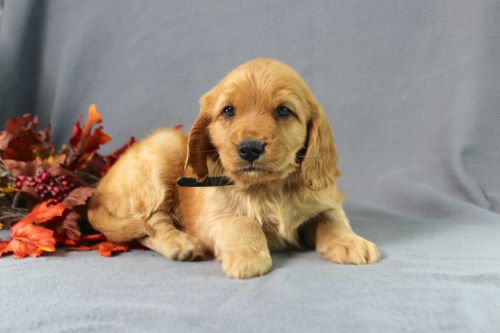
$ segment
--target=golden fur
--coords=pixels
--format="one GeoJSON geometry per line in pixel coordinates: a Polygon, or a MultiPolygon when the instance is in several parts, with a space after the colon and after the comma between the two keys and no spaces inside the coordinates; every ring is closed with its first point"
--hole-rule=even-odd
{"type": "Polygon", "coordinates": [[[336,184],[336,179],[339,175],[333,134],[323,110],[300,76],[290,67],[272,59],[255,59],[236,68],[200,99],[200,113],[187,137],[178,130],[160,129],[133,146],[121,157],[99,184],[96,195],[90,201],[89,218],[92,225],[112,240],[119,242],[136,240],[169,258],[180,260],[191,260],[212,254],[221,261],[225,275],[236,278],[249,278],[267,273],[271,268],[270,248],[277,248],[311,246],[326,259],[340,263],[363,264],[376,262],[380,256],[376,246],[353,232],[342,206],[343,196],[336,184]],[[182,175],[193,176],[200,180],[208,176],[228,176],[235,182],[232,186],[200,188],[176,186],[176,179],[182,175]],[[240,157],[236,148],[239,142],[246,139],[258,140],[265,144],[265,153],[251,164],[240,157]],[[293,115],[279,118],[274,111],[280,105],[292,110],[293,115]],[[230,104],[235,111],[234,117],[226,117],[221,111],[230,104]]]}

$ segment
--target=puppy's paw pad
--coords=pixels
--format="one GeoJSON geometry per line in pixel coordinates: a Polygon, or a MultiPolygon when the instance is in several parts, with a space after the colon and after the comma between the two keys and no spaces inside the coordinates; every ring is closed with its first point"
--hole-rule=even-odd
{"type": "Polygon", "coordinates": [[[239,279],[247,279],[263,275],[270,271],[272,264],[272,259],[268,249],[259,249],[239,248],[237,249],[225,250],[221,257],[222,264],[224,273],[227,277],[239,279]]]}
{"type": "Polygon", "coordinates": [[[380,260],[380,252],[375,244],[361,237],[351,233],[338,234],[325,244],[318,246],[317,251],[323,258],[342,264],[353,264],[357,265],[374,263],[380,260]]]}

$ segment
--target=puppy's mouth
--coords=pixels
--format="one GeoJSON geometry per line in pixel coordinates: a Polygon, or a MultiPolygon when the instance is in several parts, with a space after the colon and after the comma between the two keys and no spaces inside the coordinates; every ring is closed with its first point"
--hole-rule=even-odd
{"type": "Polygon", "coordinates": [[[270,173],[271,171],[267,169],[261,167],[253,166],[247,166],[249,167],[240,168],[236,170],[237,173],[244,174],[249,174],[266,173],[270,173]]]}

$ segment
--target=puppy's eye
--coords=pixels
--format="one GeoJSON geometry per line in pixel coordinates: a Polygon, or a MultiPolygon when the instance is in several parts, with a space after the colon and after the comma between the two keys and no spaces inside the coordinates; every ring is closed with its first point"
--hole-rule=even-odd
{"type": "Polygon", "coordinates": [[[275,117],[278,118],[287,118],[291,116],[292,115],[292,111],[288,108],[282,105],[281,105],[277,107],[275,111],[275,117]]]}
{"type": "Polygon", "coordinates": [[[229,105],[224,107],[222,113],[224,117],[229,118],[234,117],[235,115],[235,110],[233,106],[232,106],[229,105]]]}

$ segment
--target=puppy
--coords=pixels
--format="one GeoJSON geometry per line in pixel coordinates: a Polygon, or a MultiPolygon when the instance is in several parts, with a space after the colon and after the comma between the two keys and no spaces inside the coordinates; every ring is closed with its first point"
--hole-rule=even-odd
{"type": "Polygon", "coordinates": [[[134,145],[122,156],[101,181],[89,205],[89,220],[93,227],[103,233],[108,239],[118,242],[137,240],[147,247],[175,260],[190,260],[210,255],[221,261],[224,273],[229,277],[243,279],[262,275],[270,271],[272,263],[270,249],[312,247],[325,259],[343,264],[366,264],[379,261],[380,253],[375,245],[354,233],[342,206],[343,196],[335,181],[339,174],[333,134],[324,111],[301,77],[288,66],[272,59],[255,59],[236,68],[200,99],[200,112],[187,138],[178,130],[160,129],[134,145]],[[227,176],[234,182],[231,186],[198,187],[177,187],[176,178],[189,175],[200,181],[213,176],[227,176]]]}

